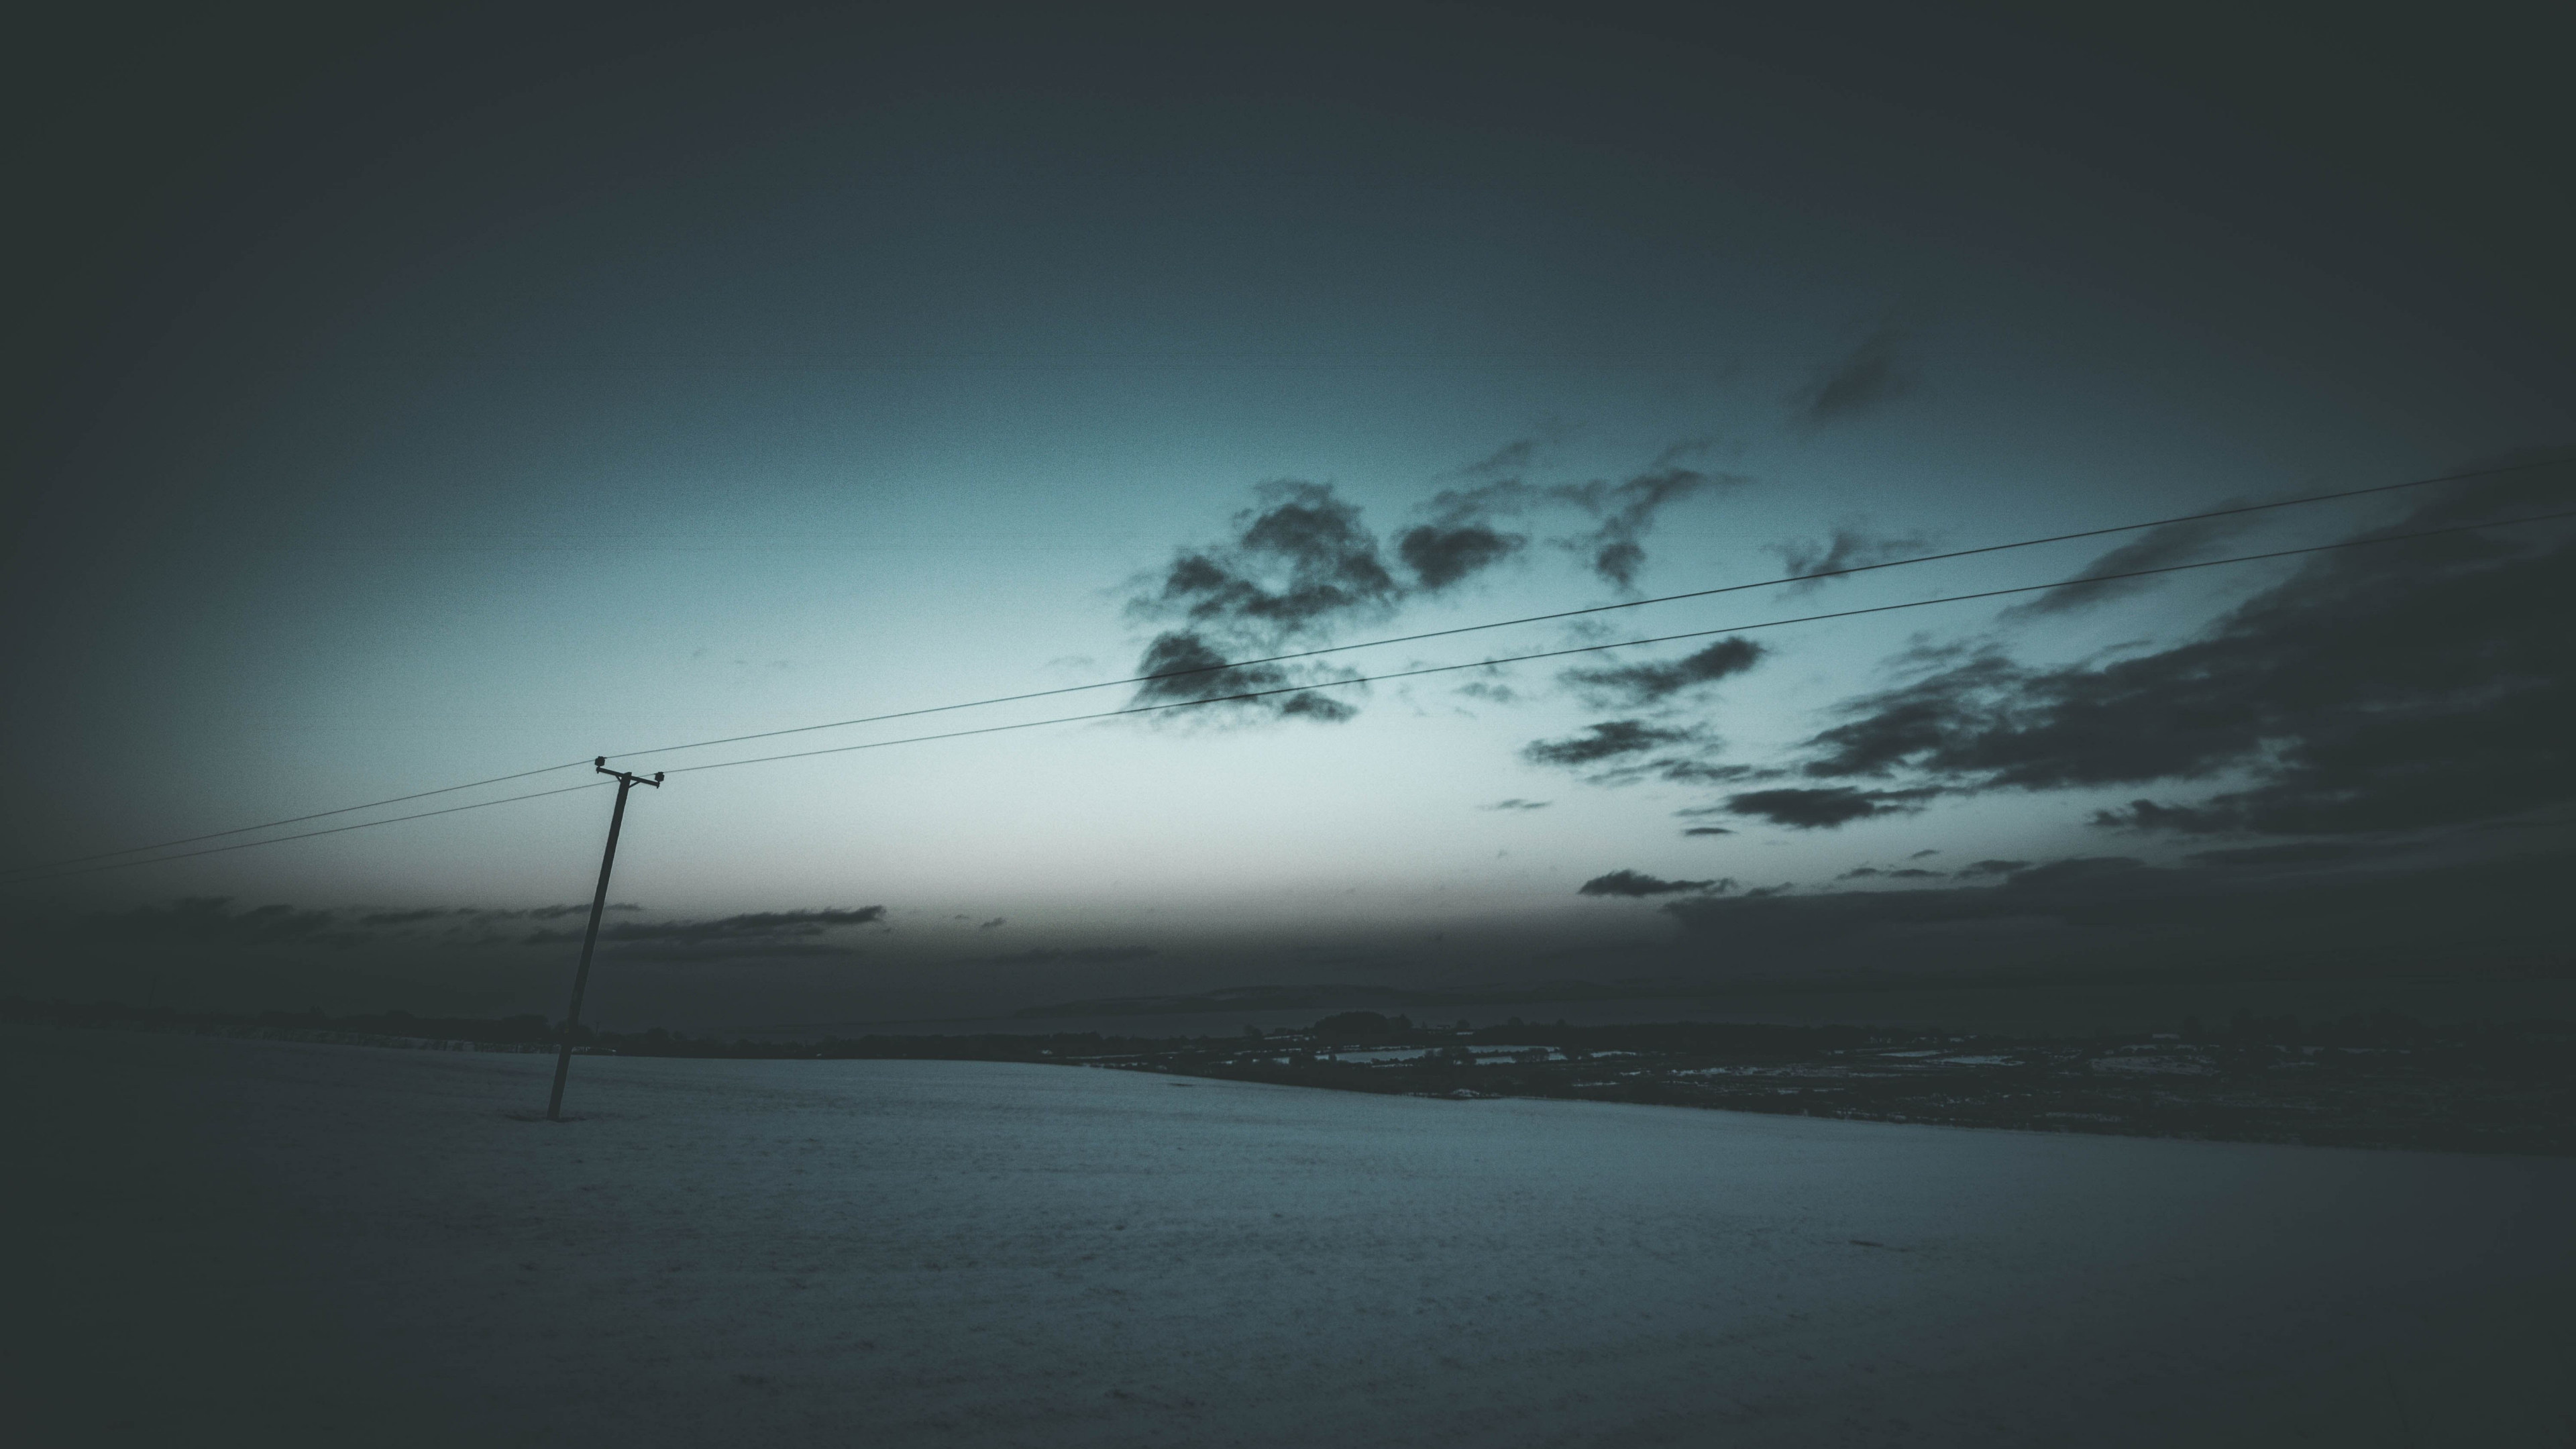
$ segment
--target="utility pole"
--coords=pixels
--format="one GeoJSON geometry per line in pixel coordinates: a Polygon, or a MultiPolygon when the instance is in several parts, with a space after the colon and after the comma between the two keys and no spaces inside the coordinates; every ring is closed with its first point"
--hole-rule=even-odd
{"type": "Polygon", "coordinates": [[[607,769],[603,755],[594,759],[595,772],[615,777],[619,786],[593,903],[572,988],[555,1070],[547,1115],[549,1121],[561,1121],[560,1110],[588,976],[600,926],[628,793],[637,783],[660,787],[664,779],[661,771],[647,779],[635,774],[607,769]]]}

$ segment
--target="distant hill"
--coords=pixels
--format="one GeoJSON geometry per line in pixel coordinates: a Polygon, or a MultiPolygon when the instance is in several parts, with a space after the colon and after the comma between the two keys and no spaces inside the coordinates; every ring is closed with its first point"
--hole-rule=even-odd
{"type": "Polygon", "coordinates": [[[1575,981],[1554,982],[1526,987],[1473,987],[1457,989],[1408,989],[1340,983],[1230,987],[1197,994],[1098,998],[1026,1007],[1011,1014],[1016,1018],[1045,1018],[1220,1013],[1233,1011],[1503,1005],[1527,1003],[1656,998],[1677,994],[1672,980],[1607,985],[1575,981]]]}

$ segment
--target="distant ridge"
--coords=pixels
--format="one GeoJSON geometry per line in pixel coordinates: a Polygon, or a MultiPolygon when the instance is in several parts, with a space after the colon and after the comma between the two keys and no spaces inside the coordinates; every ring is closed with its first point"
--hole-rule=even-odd
{"type": "Polygon", "coordinates": [[[1891,973],[1865,970],[1808,976],[1712,980],[1673,976],[1622,978],[1609,983],[1561,979],[1529,986],[1475,985],[1445,988],[1405,988],[1347,983],[1271,984],[1220,988],[1199,993],[1093,998],[1023,1007],[995,1020],[1209,1014],[1273,1010],[1394,1009],[1620,1001],[1734,1001],[1934,992],[2102,991],[2144,988],[2173,989],[2255,984],[2407,982],[2456,986],[2466,982],[2557,981],[2576,977],[2576,961],[2501,964],[2485,969],[2358,969],[2333,957],[2285,958],[2252,970],[2235,963],[2195,963],[2074,973],[2022,970],[1891,973]]]}
{"type": "Polygon", "coordinates": [[[1372,1007],[1487,1006],[1526,1003],[1655,998],[1676,994],[1675,982],[1661,981],[1605,985],[1574,980],[1518,988],[1408,989],[1352,984],[1261,985],[1223,988],[1198,994],[1097,998],[1027,1007],[1012,1013],[1013,1018],[1040,1018],[1219,1013],[1233,1011],[1372,1007]]]}

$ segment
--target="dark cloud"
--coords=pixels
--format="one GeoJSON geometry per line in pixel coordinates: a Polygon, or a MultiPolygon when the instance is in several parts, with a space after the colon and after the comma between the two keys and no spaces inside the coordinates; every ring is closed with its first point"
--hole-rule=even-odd
{"type": "MultiPolygon", "coordinates": [[[[494,933],[503,925],[576,913],[587,918],[588,904],[525,908],[434,907],[406,908],[302,908],[280,903],[237,909],[229,897],[189,897],[171,903],[60,918],[46,928],[49,934],[92,944],[226,952],[294,948],[352,951],[374,948],[395,940],[420,941],[420,928],[436,923],[445,927],[433,936],[471,946],[498,944],[505,938],[494,933]]],[[[628,913],[640,909],[631,903],[613,903],[606,909],[628,913]]]]}
{"type": "Polygon", "coordinates": [[[1667,461],[1656,467],[1615,484],[1603,481],[1553,487],[1549,493],[1593,514],[1600,522],[1587,534],[1568,542],[1588,554],[1592,570],[1607,582],[1630,589],[1645,561],[1643,541],[1651,532],[1662,510],[1675,503],[1747,482],[1738,476],[1707,473],[1667,461]]]}
{"type": "Polygon", "coordinates": [[[976,927],[980,931],[991,930],[999,928],[1007,924],[1007,918],[997,916],[983,921],[976,927]]]}
{"type": "MultiPolygon", "coordinates": [[[[2201,801],[2173,804],[2143,798],[2095,817],[2102,826],[2208,834],[2332,835],[2474,823],[2576,800],[2576,753],[2565,744],[2576,706],[2576,642],[2576,551],[2564,522],[2455,534],[2317,556],[2181,645],[2096,666],[2028,667],[1990,649],[1841,707],[1848,721],[1812,737],[1804,775],[1826,779],[1911,775],[1952,793],[2225,780],[2234,786],[2201,801]]],[[[2403,533],[2564,507],[2566,467],[2454,488],[2378,533],[2403,533]]]]}
{"type": "MultiPolygon", "coordinates": [[[[1139,580],[1126,603],[1131,618],[1165,624],[1138,660],[1137,706],[1204,703],[1232,718],[1347,720],[1358,712],[1346,699],[1292,691],[1351,673],[1301,665],[1229,663],[1298,652],[1345,626],[1384,619],[1409,600],[1453,588],[1523,551],[1530,537],[1503,522],[1544,511],[1576,511],[1594,520],[1588,531],[1556,541],[1583,554],[1597,574],[1623,587],[1631,586],[1645,558],[1642,542],[1668,505],[1745,480],[1684,467],[1677,460],[1701,445],[1676,445],[1646,471],[1622,480],[1534,486],[1512,475],[1532,457],[1534,444],[1513,444],[1465,472],[1491,480],[1441,491],[1420,507],[1421,521],[1394,536],[1395,571],[1357,505],[1339,497],[1331,485],[1284,479],[1259,485],[1254,506],[1238,513],[1224,542],[1178,549],[1163,572],[1139,580]]],[[[1459,692],[1504,703],[1515,697],[1505,685],[1478,683],[1459,692]]]]}
{"type": "MultiPolygon", "coordinates": [[[[579,919],[586,923],[591,908],[588,904],[569,903],[528,908],[453,907],[432,913],[439,924],[432,934],[441,942],[481,949],[517,943],[513,934],[522,922],[579,919]]],[[[397,935],[409,934],[416,928],[427,928],[431,922],[426,918],[413,922],[386,922],[397,935]]],[[[631,902],[610,902],[604,908],[605,913],[628,914],[640,912],[642,906],[631,902]]]]}
{"type": "Polygon", "coordinates": [[[714,964],[775,959],[822,959],[846,961],[862,954],[856,945],[842,942],[769,937],[702,940],[610,940],[603,933],[602,950],[622,962],[641,961],[714,964]]]}
{"type": "Polygon", "coordinates": [[[1739,764],[1724,765],[1682,756],[1669,756],[1594,776],[1594,783],[1621,783],[1628,779],[1655,778],[1675,783],[1707,785],[1734,784],[1750,780],[1776,778],[1782,773],[1778,770],[1739,764]]]}
{"type": "Polygon", "coordinates": [[[740,932],[799,932],[854,925],[882,923],[889,912],[882,904],[857,908],[829,908],[795,911],[750,913],[721,918],[716,924],[740,932]]]}
{"type": "Polygon", "coordinates": [[[1623,588],[1633,588],[1635,576],[1643,566],[1645,556],[1642,545],[1634,539],[1620,538],[1601,544],[1593,556],[1593,568],[1602,578],[1623,588]]]}
{"type": "Polygon", "coordinates": [[[1997,889],[2004,891],[2028,893],[2103,892],[2129,893],[2154,888],[2170,873],[2131,856],[2070,857],[2013,873],[1997,889]]]}
{"type": "Polygon", "coordinates": [[[1732,784],[1777,773],[1752,766],[1716,763],[1712,757],[1721,743],[1695,726],[1661,726],[1634,719],[1599,722],[1586,727],[1585,733],[1563,739],[1534,741],[1522,749],[1522,756],[1531,763],[1586,771],[1587,782],[1599,785],[1621,785],[1649,779],[1685,784],[1732,784]]]}
{"type": "MultiPolygon", "coordinates": [[[[833,930],[884,922],[888,908],[880,906],[749,913],[713,919],[615,923],[602,928],[600,940],[612,944],[720,946],[746,954],[763,953],[761,949],[792,943],[809,943],[833,930]]],[[[522,939],[522,944],[537,945],[580,940],[585,932],[567,928],[534,930],[522,939]]]]}
{"type": "Polygon", "coordinates": [[[1416,508],[1429,526],[1446,530],[1489,524],[1505,518],[1516,518],[1564,501],[1560,489],[1528,484],[1517,476],[1494,476],[1497,471],[1478,465],[1466,471],[1493,476],[1495,480],[1463,488],[1444,489],[1416,508]]]}
{"type": "Polygon", "coordinates": [[[2004,654],[1988,651],[1916,682],[1844,703],[1838,710],[1854,720],[1819,733],[1806,743],[1826,753],[1803,766],[1806,775],[1823,778],[1892,774],[1896,766],[1942,746],[1956,727],[1964,702],[2003,692],[2020,683],[2022,672],[2004,654]]]}
{"type": "Polygon", "coordinates": [[[1921,534],[1871,536],[1856,526],[1836,527],[1825,542],[1791,540],[1765,546],[1782,560],[1785,572],[1802,580],[1790,592],[1804,592],[1821,586],[1830,577],[1844,572],[1921,554],[1932,546],[1932,540],[1921,534]]]}
{"type": "Polygon", "coordinates": [[[1734,830],[1724,827],[1708,826],[1688,827],[1680,833],[1686,837],[1713,836],[1724,836],[1736,834],[1734,830]]]}
{"type": "Polygon", "coordinates": [[[1041,948],[986,958],[987,964],[1113,964],[1143,959],[1159,954],[1155,948],[1138,945],[1125,946],[1070,948],[1041,948]]]}
{"type": "Polygon", "coordinates": [[[1578,888],[1579,895],[1638,898],[1695,892],[1723,893],[1733,888],[1734,880],[1666,880],[1629,870],[1618,870],[1588,880],[1578,888]]]}
{"type": "Polygon", "coordinates": [[[1928,848],[1911,852],[1908,859],[1922,859],[1942,853],[1936,848],[1928,848]]]}
{"type": "Polygon", "coordinates": [[[2349,842],[2299,842],[2273,845],[2199,851],[2185,857],[2194,865],[2225,867],[2257,867],[2341,864],[2389,853],[2388,849],[2349,842]]]}
{"type": "Polygon", "coordinates": [[[1321,723],[1343,723],[1355,717],[1358,712],[1357,707],[1345,700],[1313,692],[1301,692],[1280,697],[1274,707],[1281,718],[1306,719],[1321,723]]]}
{"type": "Polygon", "coordinates": [[[1563,739],[1535,741],[1523,747],[1522,756],[1533,764],[1578,768],[1696,740],[1696,734],[1691,729],[1655,726],[1634,718],[1598,722],[1586,727],[1584,733],[1563,739]]]}
{"type": "Polygon", "coordinates": [[[1567,670],[1562,676],[1566,683],[1612,700],[1634,706],[1656,703],[1678,693],[1751,669],[1767,653],[1761,644],[1731,635],[1678,660],[1621,666],[1567,670]]]}
{"type": "Polygon", "coordinates": [[[96,940],[206,948],[248,948],[303,945],[346,947],[364,944],[367,935],[334,911],[296,908],[282,903],[237,910],[229,897],[188,897],[164,906],[140,906],[125,911],[96,913],[77,918],[72,927],[74,934],[96,940]]]}
{"type": "Polygon", "coordinates": [[[2240,827],[2241,817],[2232,810],[2212,810],[2183,806],[2166,806],[2142,797],[2121,808],[2094,810],[2088,822],[2098,828],[2167,831],[2185,834],[2222,834],[2240,827]]]}
{"type": "Polygon", "coordinates": [[[1325,723],[1344,722],[1357,714],[1356,707],[1338,698],[1292,690],[1290,671],[1278,664],[1234,666],[1204,638],[1193,632],[1175,631],[1156,636],[1139,660],[1137,674],[1148,677],[1138,687],[1131,703],[1138,705],[1170,704],[1191,701],[1224,701],[1223,707],[1276,718],[1303,718],[1325,723]]]}
{"type": "Polygon", "coordinates": [[[1801,829],[1836,828],[1853,821],[1889,814],[1914,812],[1923,808],[1921,802],[1939,791],[1928,789],[1889,790],[1875,791],[1833,786],[1829,788],[1781,788],[1735,794],[1726,799],[1727,808],[1735,813],[1757,816],[1775,824],[1801,829]]]}
{"type": "Polygon", "coordinates": [[[1335,677],[1334,672],[1269,664],[1230,666],[1227,660],[1274,655],[1327,636],[1338,626],[1382,619],[1412,596],[1447,589],[1507,558],[1528,541],[1492,525],[1492,516],[1525,508],[1538,493],[1512,480],[1442,493],[1424,508],[1430,519],[1397,537],[1396,552],[1413,582],[1392,573],[1358,506],[1338,497],[1330,485],[1284,479],[1259,486],[1255,506],[1236,515],[1232,534],[1224,543],[1180,550],[1164,573],[1146,581],[1128,601],[1130,616],[1175,623],[1148,643],[1135,672],[1148,677],[1133,699],[1140,706],[1214,700],[1231,718],[1298,718],[1335,724],[1356,716],[1356,706],[1339,697],[1279,692],[1260,699],[1235,699],[1335,677]]]}
{"type": "Polygon", "coordinates": [[[1906,334],[1894,329],[1880,329],[1838,362],[1819,370],[1811,383],[1792,396],[1801,421],[1812,428],[1851,420],[1911,390],[1917,379],[1901,353],[1906,334]]]}
{"type": "Polygon", "coordinates": [[[1275,664],[1232,666],[1208,641],[1192,631],[1171,631],[1159,635],[1149,643],[1138,665],[1138,675],[1147,676],[1136,692],[1138,703],[1217,698],[1278,688],[1287,684],[1287,671],[1275,664]]]}
{"type": "Polygon", "coordinates": [[[2009,875],[2028,868],[2032,862],[2018,860],[1996,859],[1983,859],[1961,869],[1958,873],[1961,878],[2009,875]]]}
{"type": "Polygon", "coordinates": [[[1943,878],[1946,873],[1917,867],[1906,867],[1892,870],[1888,873],[1891,879],[1910,879],[1943,878]]]}
{"type": "Polygon", "coordinates": [[[1128,600],[1131,617],[1178,622],[1149,642],[1135,672],[1147,677],[1132,699],[1138,706],[1215,700],[1230,718],[1303,719],[1329,723],[1345,721],[1358,712],[1347,700],[1300,693],[1272,693],[1257,699],[1235,699],[1334,676],[1330,670],[1295,673],[1280,664],[1228,666],[1228,659],[1269,656],[1324,636],[1340,624],[1384,618],[1407,596],[1408,590],[1388,569],[1358,507],[1337,497],[1330,485],[1287,480],[1260,485],[1256,504],[1235,516],[1233,536],[1222,544],[1182,549],[1159,578],[1149,580],[1128,600]]]}
{"type": "Polygon", "coordinates": [[[2564,964],[2564,932],[2554,907],[2554,885],[2576,861],[2576,855],[2558,852],[2397,872],[2283,874],[2224,867],[2159,867],[2126,857],[2075,858],[2020,869],[1999,885],[1836,891],[1796,897],[1702,896],[1679,898],[1661,907],[1717,962],[1751,972],[2025,970],[2184,974],[2422,972],[2431,964],[2478,960],[2497,970],[2564,964]]]}
{"type": "Polygon", "coordinates": [[[1626,478],[1539,486],[1511,476],[1470,488],[1444,490],[1422,507],[1427,521],[1402,535],[1397,550],[1428,591],[1439,589],[1512,556],[1527,544],[1527,535],[1501,530],[1499,520],[1570,508],[1593,519],[1590,529],[1555,541],[1582,556],[1597,575],[1623,588],[1631,587],[1646,558],[1644,542],[1669,506],[1747,482],[1743,478],[1684,466],[1680,461],[1702,445],[1682,444],[1670,449],[1649,468],[1626,478]]]}
{"type": "MultiPolygon", "coordinates": [[[[481,922],[527,920],[549,920],[575,916],[586,917],[592,908],[588,903],[567,903],[529,908],[499,908],[465,907],[440,908],[432,913],[481,922]]],[[[638,903],[628,902],[609,902],[603,907],[606,912],[637,912],[643,908],[638,903]]]]}
{"type": "Polygon", "coordinates": [[[1488,811],[1532,811],[1546,808],[1553,802],[1545,801],[1534,801],[1517,798],[1509,798],[1476,808],[1488,811]]]}
{"type": "Polygon", "coordinates": [[[1359,508],[1336,497],[1330,485],[1282,479],[1256,489],[1260,505],[1237,515],[1235,536],[1228,544],[1178,552],[1154,593],[1133,600],[1133,608],[1151,617],[1180,617],[1200,626],[1251,625],[1263,630],[1290,633],[1312,629],[1347,617],[1381,617],[1404,593],[1382,561],[1375,536],[1361,523],[1359,508]]]}
{"type": "Polygon", "coordinates": [[[1508,558],[1527,544],[1525,535],[1507,534],[1481,523],[1445,528],[1425,524],[1411,528],[1398,537],[1397,552],[1425,592],[1435,592],[1451,586],[1508,558]]]}
{"type": "Polygon", "coordinates": [[[1873,878],[1883,873],[1877,868],[1864,866],[1855,868],[1841,874],[1837,879],[1873,878]]]}
{"type": "Polygon", "coordinates": [[[1537,438],[1522,438],[1505,444],[1479,462],[1465,466],[1460,472],[1474,476],[1516,476],[1527,469],[1535,458],[1538,451],[1548,440],[1537,438]]]}
{"type": "MultiPolygon", "coordinates": [[[[2192,520],[2158,527],[2102,555],[2074,576],[2083,579],[2158,568],[2212,556],[2221,544],[2252,526],[2247,518],[2192,520]]],[[[2009,622],[2076,612],[2156,585],[2160,578],[2112,578],[2093,583],[2077,583],[2040,593],[2004,610],[2001,617],[2009,622]]]]}

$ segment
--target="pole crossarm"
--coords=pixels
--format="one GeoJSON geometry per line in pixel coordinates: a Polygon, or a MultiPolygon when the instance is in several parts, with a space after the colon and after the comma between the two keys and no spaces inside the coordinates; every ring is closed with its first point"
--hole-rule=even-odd
{"type": "Polygon", "coordinates": [[[649,777],[637,773],[608,769],[603,756],[595,757],[594,764],[595,773],[607,775],[617,780],[622,791],[638,784],[650,785],[659,789],[664,782],[664,772],[656,772],[649,777]]]}

